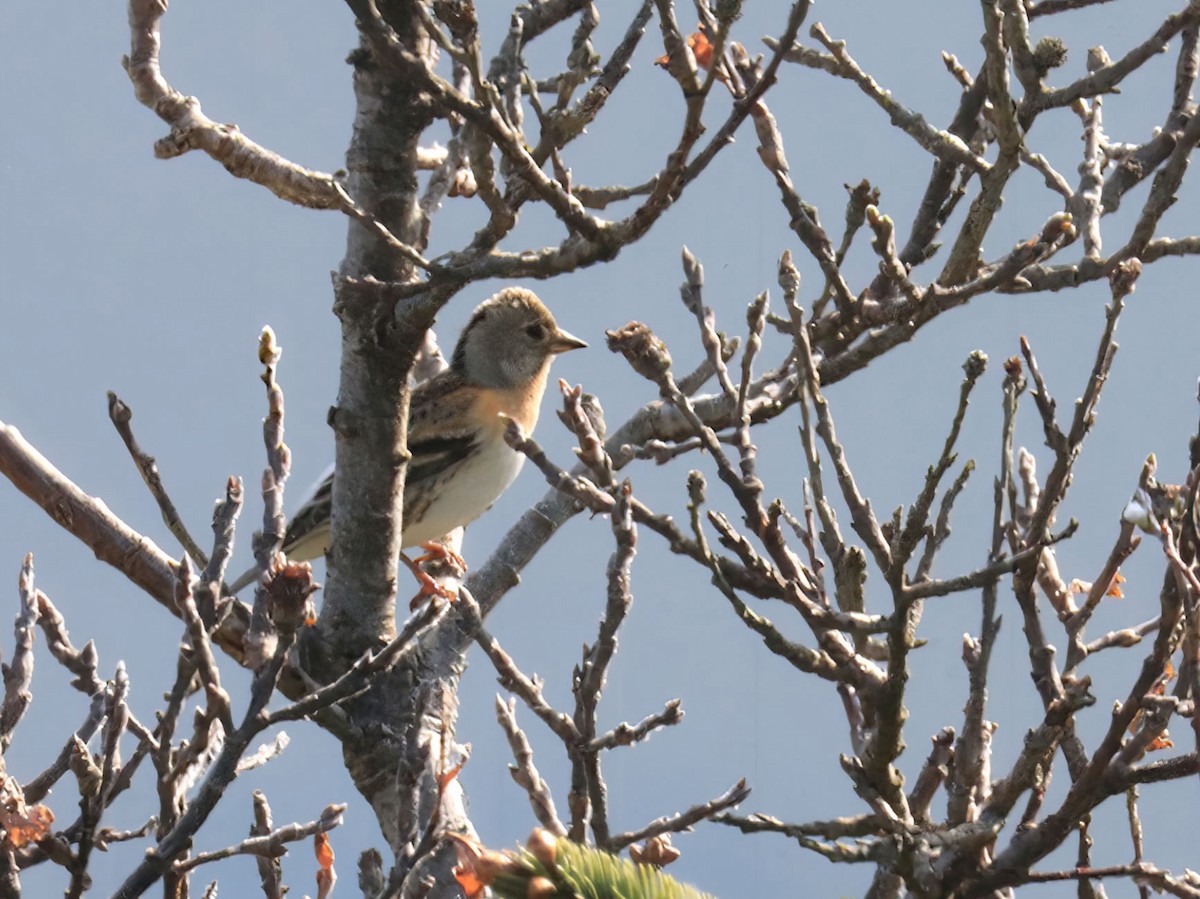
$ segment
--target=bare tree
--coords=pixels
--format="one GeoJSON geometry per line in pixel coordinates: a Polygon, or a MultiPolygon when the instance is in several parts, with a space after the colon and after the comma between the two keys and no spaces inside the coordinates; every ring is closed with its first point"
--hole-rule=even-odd
{"type": "MultiPolygon", "coordinates": [[[[253,545],[263,576],[251,606],[222,590],[243,488],[231,478],[214,517],[211,552],[191,536],[131,429],[129,408],[113,395],[109,412],[185,554],[177,561],[78,488],[9,426],[0,430],[0,469],[17,487],[183,623],[177,675],[153,726],[129,714],[126,671],[101,680],[94,646],[74,649],[54,604],[34,587],[31,559],[22,570],[16,650],[5,671],[0,740],[6,749],[30,698],[34,624],[91,702],[86,719],[45,772],[25,785],[6,775],[0,895],[19,895],[19,869],[46,861],[64,866],[69,896],[86,892],[93,848],[153,833],[154,844],[114,894],[134,897],[162,881],[167,895],[187,895],[193,868],[236,854],[256,855],[265,896],[283,895],[278,859],[286,844],[336,827],[342,808],[332,805],[309,823],[275,827],[265,797],[256,797],[251,838],[194,854],[191,840],[238,774],[281,749],[255,743],[279,723],[308,717],[339,740],[348,773],[375,813],[388,853],[365,852],[358,873],[364,896],[448,896],[480,889],[454,851],[472,832],[456,776],[466,757],[456,738],[458,684],[473,643],[493,662],[503,686],[561,742],[571,765],[570,792],[557,798],[539,772],[514,699],[497,701],[497,719],[515,757],[511,772],[545,832],[660,867],[673,858],[668,837],[704,821],[791,837],[805,850],[874,870],[869,896],[1002,896],[1025,884],[1069,880],[1096,897],[1109,877],[1179,896],[1200,896],[1200,879],[1156,865],[1143,845],[1138,788],[1199,774],[1195,702],[1200,683],[1199,442],[1164,483],[1153,457],[1129,479],[1134,498],[1116,514],[1118,535],[1089,583],[1061,576],[1055,550],[1078,526],[1056,522],[1113,366],[1117,322],[1145,266],[1200,252],[1200,237],[1159,234],[1200,134],[1191,93],[1197,70],[1200,3],[1186,2],[1160,22],[1129,6],[1124,20],[1143,40],[1115,61],[1099,46],[1087,52],[1086,74],[1069,80],[1063,40],[1030,38],[1031,26],[1106,0],[981,0],[982,61],[972,70],[947,52],[944,64],[962,91],[952,121],[940,128],[880,84],[798,1],[783,9],[761,56],[744,46],[737,0],[699,0],[694,33],[669,0],[639,3],[614,47],[593,46],[600,11],[586,0],[544,0],[518,6],[491,60],[470,0],[347,0],[361,38],[351,57],[357,108],[345,172],[323,173],[280,157],[170,85],[160,61],[165,3],[130,0],[131,52],[124,63],[137,98],[171,129],[154,149],[161,159],[197,150],[287,202],[348,217],[347,250],[333,280],[343,351],[332,425],[336,448],[332,538],[319,616],[310,568],[280,557],[290,452],[284,443],[278,345],[268,330],[259,346],[267,393],[263,526],[253,545]],[[561,418],[579,446],[571,468],[512,425],[507,440],[545,475],[551,491],[515,523],[495,555],[406,619],[397,607],[410,383],[438,364],[429,328],[445,304],[483,279],[546,280],[613,259],[644,236],[738,135],[751,135],[789,223],[775,276],[784,302],[772,312],[766,291],[748,304],[742,339],[726,335],[705,300],[702,263],[684,248],[681,299],[690,315],[703,355],[699,368],[678,372],[665,342],[641,322],[613,323],[607,345],[650,383],[643,408],[615,428],[592,396],[563,385],[561,418]],[[604,757],[683,719],[678,699],[638,721],[604,730],[596,712],[632,597],[633,557],[649,545],[693,560],[768,654],[838,693],[850,735],[839,761],[862,805],[832,820],[796,822],[732,812],[750,793],[745,781],[624,834],[610,826],[604,757]],[[858,484],[825,391],[906,342],[941,315],[974,300],[1075,288],[1106,281],[1111,295],[1094,358],[1068,422],[1060,414],[1028,340],[1005,362],[990,538],[976,568],[935,576],[954,508],[976,465],[958,461],[956,444],[988,357],[971,354],[943,447],[907,507],[881,516],[858,484]],[[855,84],[889,123],[931,157],[923,198],[901,229],[868,180],[849,187],[842,235],[831,237],[790,171],[776,114],[780,71],[797,65],[855,84]],[[584,510],[609,516],[613,538],[602,622],[572,676],[573,709],[556,709],[484,623],[563,522],[584,510]],[[568,161],[586,127],[621,127],[599,117],[644,43],[678,86],[684,121],[665,160],[649,161],[637,186],[575,184],[568,161]],[[926,602],[954,594],[979,599],[979,631],[963,638],[965,708],[947,718],[923,764],[905,771],[906,724],[926,602]],[[1002,602],[1016,602],[1041,711],[1008,769],[994,769],[989,688],[1002,602]],[[1163,577],[1158,615],[1097,637],[1086,631],[1104,597],[1120,591],[1120,566],[1141,544],[1140,530],[1162,549],[1163,577]],[[1124,81],[1164,51],[1176,57],[1175,81],[1154,133],[1110,140],[1101,114],[1124,81]],[[755,432],[798,406],[806,493],[797,508],[759,476],[755,432]],[[992,260],[982,250],[1016,174],[1035,171],[1058,211],[1020,225],[1027,238],[992,260]],[[1088,745],[1076,723],[1097,709],[1088,660],[1114,650],[1143,655],[1098,744],[1088,745]],[[116,833],[99,825],[146,759],[154,770],[160,808],[141,831],[116,833]],[[1092,867],[1090,817],[1102,803],[1124,801],[1133,842],[1130,864],[1092,867]],[[620,471],[650,459],[688,495],[680,520],[641,501],[620,471]],[[436,213],[448,202],[474,204],[484,224],[430,259],[436,213]],[[1054,161],[1036,152],[1029,134],[1042,119],[1065,120],[1083,136],[1080,158],[1054,161]],[[1021,397],[1032,402],[1053,461],[1044,477],[1015,438],[1021,397]],[[56,828],[38,802],[70,771],[80,785],[80,817],[56,828]],[[541,206],[558,222],[557,243],[517,252],[522,214],[541,206]],[[537,71],[527,53],[545,33],[572,32],[562,67],[537,71]],[[249,706],[237,711],[222,684],[218,651],[249,671],[249,706]],[[1176,716],[1196,731],[1191,751],[1158,760],[1176,716]],[[878,265],[860,284],[845,261],[857,242],[868,242],[878,265]],[[1143,180],[1150,183],[1126,229],[1102,227],[1143,180]],[[677,471],[680,457],[703,453],[721,483],[677,471]],[[800,641],[755,609],[760,601],[804,626],[800,641]],[[1076,864],[1043,870],[1038,863],[1074,840],[1076,864]],[[192,692],[204,696],[188,737],[175,733],[192,692]],[[1046,792],[1055,769],[1070,781],[1060,798],[1046,792]],[[738,521],[712,507],[716,491],[738,510],[738,521]],[[445,148],[428,143],[435,125],[449,129],[445,148]]],[[[320,895],[333,890],[332,855],[318,847],[320,895]]]]}

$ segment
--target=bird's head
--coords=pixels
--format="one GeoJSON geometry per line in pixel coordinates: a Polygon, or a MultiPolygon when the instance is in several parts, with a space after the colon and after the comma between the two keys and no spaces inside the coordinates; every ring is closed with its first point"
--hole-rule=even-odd
{"type": "Polygon", "coordinates": [[[511,388],[523,386],[533,380],[556,354],[584,347],[586,343],[558,327],[552,314],[533,292],[525,288],[511,287],[502,290],[478,306],[461,334],[452,359],[452,367],[471,382],[493,388],[511,388]]]}

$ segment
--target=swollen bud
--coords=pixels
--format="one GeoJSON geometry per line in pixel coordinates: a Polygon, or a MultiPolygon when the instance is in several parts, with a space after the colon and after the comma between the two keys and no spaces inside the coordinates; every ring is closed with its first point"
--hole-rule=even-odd
{"type": "Polygon", "coordinates": [[[540,828],[535,828],[530,834],[526,842],[526,849],[543,867],[549,870],[554,868],[557,854],[557,838],[547,830],[540,828]]]}
{"type": "Polygon", "coordinates": [[[631,322],[619,329],[607,331],[606,335],[608,348],[612,351],[621,353],[637,373],[648,379],[658,383],[671,368],[671,357],[664,343],[656,337],[648,326],[640,322],[631,322]]]}
{"type": "Polygon", "coordinates": [[[1039,75],[1044,76],[1052,69],[1060,67],[1067,61],[1068,51],[1064,42],[1059,37],[1047,36],[1039,40],[1033,51],[1033,58],[1034,66],[1039,75]]]}

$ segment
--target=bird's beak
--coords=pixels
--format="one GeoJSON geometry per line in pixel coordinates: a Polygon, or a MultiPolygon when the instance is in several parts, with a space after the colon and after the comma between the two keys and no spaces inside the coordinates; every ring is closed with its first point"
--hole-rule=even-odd
{"type": "Polygon", "coordinates": [[[549,347],[552,353],[556,354],[587,347],[587,343],[565,331],[558,329],[549,342],[549,347]]]}

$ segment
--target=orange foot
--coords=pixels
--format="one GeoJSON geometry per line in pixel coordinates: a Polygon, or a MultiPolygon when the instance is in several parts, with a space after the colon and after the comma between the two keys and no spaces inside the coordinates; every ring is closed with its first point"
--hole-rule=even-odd
{"type": "Polygon", "coordinates": [[[418,564],[435,560],[447,560],[455,565],[461,572],[465,573],[468,565],[462,556],[444,544],[432,541],[421,543],[420,547],[425,550],[425,554],[421,555],[414,561],[418,564]]]}
{"type": "Polygon", "coordinates": [[[440,583],[420,567],[421,563],[436,560],[448,560],[462,571],[466,571],[466,563],[459,554],[441,544],[431,542],[420,545],[427,552],[413,560],[401,552],[400,559],[413,574],[420,585],[420,589],[410,602],[410,610],[416,610],[428,597],[439,596],[449,601],[454,601],[457,597],[457,592],[446,587],[440,583]]]}

